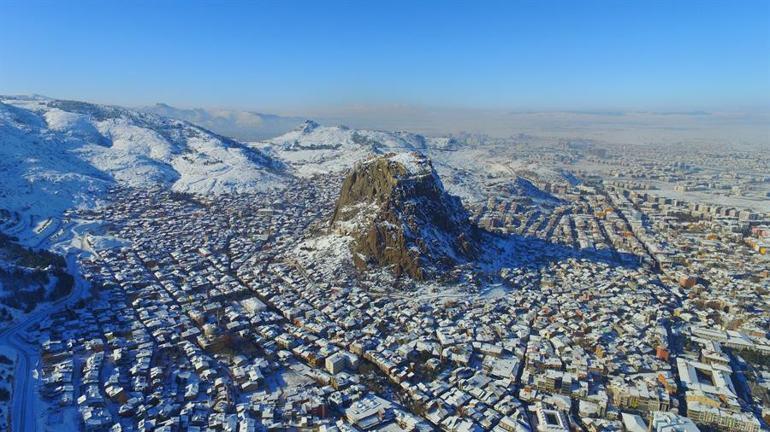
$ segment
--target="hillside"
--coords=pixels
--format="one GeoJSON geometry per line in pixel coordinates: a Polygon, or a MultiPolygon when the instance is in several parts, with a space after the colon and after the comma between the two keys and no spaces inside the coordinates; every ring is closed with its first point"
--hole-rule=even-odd
{"type": "Polygon", "coordinates": [[[358,162],[388,153],[418,152],[429,157],[449,192],[462,198],[465,203],[479,202],[486,199],[485,190],[490,183],[510,182],[519,194],[553,204],[559,202],[534,186],[532,182],[566,182],[563,176],[536,163],[526,163],[516,160],[510,140],[497,140],[482,136],[462,134],[455,136],[431,137],[404,131],[394,132],[364,129],[352,129],[342,126],[324,126],[312,121],[307,121],[299,127],[283,135],[253,145],[286,163],[296,175],[307,177],[326,174],[342,174],[358,162]]]}
{"type": "Polygon", "coordinates": [[[458,198],[447,193],[429,159],[418,153],[393,153],[363,161],[356,165],[346,177],[331,221],[332,229],[339,234],[352,237],[351,251],[354,262],[361,270],[371,265],[390,267],[396,275],[405,274],[419,280],[474,259],[479,254],[478,233],[468,220],[468,215],[458,198]]]}
{"type": "Polygon", "coordinates": [[[112,185],[125,185],[140,187],[161,186],[184,192],[212,194],[281,187],[286,174],[284,165],[260,151],[190,123],[117,107],[36,97],[0,97],[0,175],[4,180],[0,188],[0,208],[19,213],[30,227],[47,217],[60,215],[66,208],[95,205],[112,185]]]}
{"type": "Polygon", "coordinates": [[[17,312],[30,312],[39,302],[55,300],[69,293],[73,285],[73,279],[67,271],[65,260],[60,256],[44,250],[33,250],[19,245],[14,238],[0,233],[0,322],[10,320],[17,312]]]}
{"type": "Polygon", "coordinates": [[[267,141],[264,144],[269,151],[292,166],[301,177],[333,172],[340,173],[350,168],[353,164],[366,158],[391,152],[418,151],[425,152],[429,146],[429,140],[420,135],[404,132],[391,132],[368,130],[356,130],[341,126],[322,126],[312,121],[305,121],[302,125],[285,134],[267,141]]]}

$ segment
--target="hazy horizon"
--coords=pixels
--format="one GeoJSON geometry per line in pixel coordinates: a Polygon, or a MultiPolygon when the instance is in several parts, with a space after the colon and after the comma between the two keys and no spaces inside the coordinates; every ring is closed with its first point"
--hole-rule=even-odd
{"type": "Polygon", "coordinates": [[[521,133],[633,143],[699,141],[769,145],[770,124],[770,2],[650,2],[646,3],[568,2],[490,2],[449,6],[436,2],[371,4],[292,2],[283,3],[133,2],[128,3],[84,1],[70,4],[29,1],[0,3],[1,27],[0,94],[40,94],[49,97],[141,108],[161,103],[183,110],[204,109],[213,122],[200,121],[213,129],[245,140],[276,135],[298,118],[358,128],[405,130],[431,135],[465,132],[504,136],[521,133]],[[262,121],[245,112],[290,117],[265,130],[262,121]]]}

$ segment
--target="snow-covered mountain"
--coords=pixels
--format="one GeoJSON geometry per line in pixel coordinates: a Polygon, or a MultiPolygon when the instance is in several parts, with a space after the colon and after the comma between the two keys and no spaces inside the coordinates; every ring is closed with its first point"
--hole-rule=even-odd
{"type": "Polygon", "coordinates": [[[253,145],[286,162],[298,176],[309,176],[332,173],[340,174],[352,168],[356,163],[372,157],[389,153],[418,152],[430,157],[433,166],[443,180],[447,191],[471,202],[483,199],[482,184],[509,180],[523,196],[535,191],[540,199],[543,192],[532,185],[532,181],[562,182],[566,180],[559,174],[534,163],[526,164],[516,160],[509,142],[490,142],[482,137],[457,136],[429,137],[405,131],[392,132],[362,129],[351,129],[344,126],[322,126],[312,121],[307,121],[299,127],[281,136],[253,145]]]}
{"type": "Polygon", "coordinates": [[[222,109],[206,109],[202,108],[186,109],[177,108],[163,103],[159,103],[155,105],[139,108],[139,111],[151,113],[166,117],[187,121],[223,135],[249,141],[267,139],[286,133],[301,124],[304,119],[297,117],[287,117],[250,111],[222,109]]]}
{"type": "Polygon", "coordinates": [[[209,194],[280,187],[287,173],[283,164],[258,150],[190,123],[117,107],[36,97],[0,97],[0,208],[39,219],[57,215],[69,207],[94,205],[112,185],[120,184],[141,187],[157,186],[168,187],[178,191],[209,194]]]}
{"type": "MultiPolygon", "coordinates": [[[[96,205],[113,185],[128,185],[138,187],[161,186],[180,191],[204,194],[261,190],[283,186],[288,176],[312,176],[318,174],[343,174],[357,162],[386,153],[419,152],[430,157],[448,192],[461,197],[467,203],[483,201],[486,185],[522,178],[542,177],[542,168],[517,165],[507,143],[481,143],[461,137],[428,137],[404,131],[355,130],[342,126],[325,126],[309,121],[282,135],[268,140],[245,144],[191,123],[131,109],[41,97],[0,97],[0,209],[11,210],[12,220],[2,226],[13,226],[12,235],[56,226],[48,222],[70,208],[96,205]]],[[[522,194],[529,194],[528,188],[522,188],[522,194]]]]}
{"type": "Polygon", "coordinates": [[[393,152],[415,151],[426,152],[431,146],[431,139],[410,132],[389,132],[372,130],[352,129],[342,126],[322,126],[315,122],[307,120],[299,127],[285,134],[262,143],[268,151],[290,164],[300,176],[310,176],[324,173],[345,171],[353,166],[355,162],[377,155],[393,152]]]}

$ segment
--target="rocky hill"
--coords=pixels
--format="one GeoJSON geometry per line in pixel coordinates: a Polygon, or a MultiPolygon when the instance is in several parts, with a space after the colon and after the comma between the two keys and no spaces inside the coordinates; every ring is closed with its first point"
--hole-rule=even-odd
{"type": "Polygon", "coordinates": [[[479,234],[468,218],[468,214],[458,198],[447,193],[429,159],[418,153],[408,153],[388,154],[372,158],[358,164],[353,168],[344,181],[331,223],[334,232],[352,237],[351,251],[356,266],[362,269],[372,265],[390,267],[396,275],[408,275],[419,280],[434,276],[455,266],[473,260],[479,253],[479,234]]]}

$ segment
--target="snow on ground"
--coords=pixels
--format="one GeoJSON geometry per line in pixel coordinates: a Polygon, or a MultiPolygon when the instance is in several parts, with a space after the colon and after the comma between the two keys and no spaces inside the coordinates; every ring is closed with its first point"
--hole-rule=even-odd
{"type": "Polygon", "coordinates": [[[0,430],[10,430],[9,426],[10,420],[10,405],[12,398],[14,372],[17,353],[9,347],[0,344],[0,430]]]}
{"type": "Polygon", "coordinates": [[[340,174],[362,161],[377,155],[396,153],[395,157],[407,167],[419,172],[421,168],[410,163],[410,152],[419,152],[429,157],[436,171],[449,192],[462,198],[465,203],[475,202],[485,199],[481,185],[491,178],[514,180],[520,176],[535,181],[565,182],[563,174],[536,162],[526,162],[515,159],[509,142],[488,141],[482,137],[466,140],[461,137],[429,137],[407,132],[391,132],[372,130],[355,130],[340,126],[336,127],[321,126],[309,121],[299,128],[270,140],[252,144],[253,148],[258,148],[286,162],[298,176],[309,177],[320,174],[340,174]]]}
{"type": "Polygon", "coordinates": [[[353,263],[350,246],[353,237],[334,234],[325,235],[311,238],[300,243],[294,250],[294,255],[301,264],[306,268],[316,268],[324,274],[333,275],[341,270],[352,267],[353,263]]]}
{"type": "Polygon", "coordinates": [[[477,154],[467,153],[468,149],[458,152],[459,144],[454,138],[442,137],[427,137],[407,132],[390,132],[371,130],[354,130],[344,127],[325,127],[312,122],[306,122],[303,126],[283,135],[264,142],[252,143],[253,147],[262,149],[289,164],[298,176],[309,177],[320,174],[340,174],[352,167],[357,163],[373,156],[388,153],[407,153],[417,151],[430,157],[437,172],[443,180],[448,191],[469,202],[481,199],[479,193],[478,178],[466,169],[477,163],[477,154]]]}
{"type": "Polygon", "coordinates": [[[389,161],[395,162],[404,167],[409,175],[414,176],[431,174],[431,169],[426,159],[420,158],[413,153],[401,152],[403,153],[397,153],[389,157],[389,161]]]}
{"type": "Polygon", "coordinates": [[[354,216],[351,218],[337,221],[334,228],[340,233],[344,234],[355,233],[367,227],[377,215],[380,207],[376,202],[367,202],[363,201],[350,205],[346,206],[340,209],[340,213],[346,217],[351,214],[354,216]]]}
{"type": "Polygon", "coordinates": [[[113,236],[108,233],[102,221],[96,220],[73,219],[57,233],[59,234],[51,243],[51,250],[64,255],[72,251],[85,252],[91,254],[107,249],[124,246],[126,241],[113,236]]]}
{"type": "Polygon", "coordinates": [[[73,207],[86,208],[100,205],[106,197],[109,188],[116,184],[144,187],[160,185],[184,192],[211,194],[282,187],[286,174],[282,163],[271,158],[260,151],[228,138],[222,137],[192,124],[116,107],[35,97],[0,97],[0,178],[0,208],[17,213],[19,218],[28,221],[27,231],[73,207]]]}
{"type": "Polygon", "coordinates": [[[271,152],[294,167],[299,176],[309,176],[332,172],[341,172],[351,167],[357,162],[378,154],[393,152],[416,151],[425,152],[428,148],[428,139],[420,135],[404,132],[391,132],[368,130],[354,130],[342,126],[334,127],[321,126],[313,122],[308,121],[298,128],[281,136],[256,145],[265,146],[271,152]]]}
{"type": "Polygon", "coordinates": [[[650,192],[664,197],[727,207],[747,208],[759,212],[767,213],[770,212],[770,199],[759,197],[753,198],[742,196],[732,196],[725,193],[720,194],[712,191],[678,191],[673,184],[663,182],[649,181],[650,184],[655,185],[656,189],[650,191],[650,192]]]}

